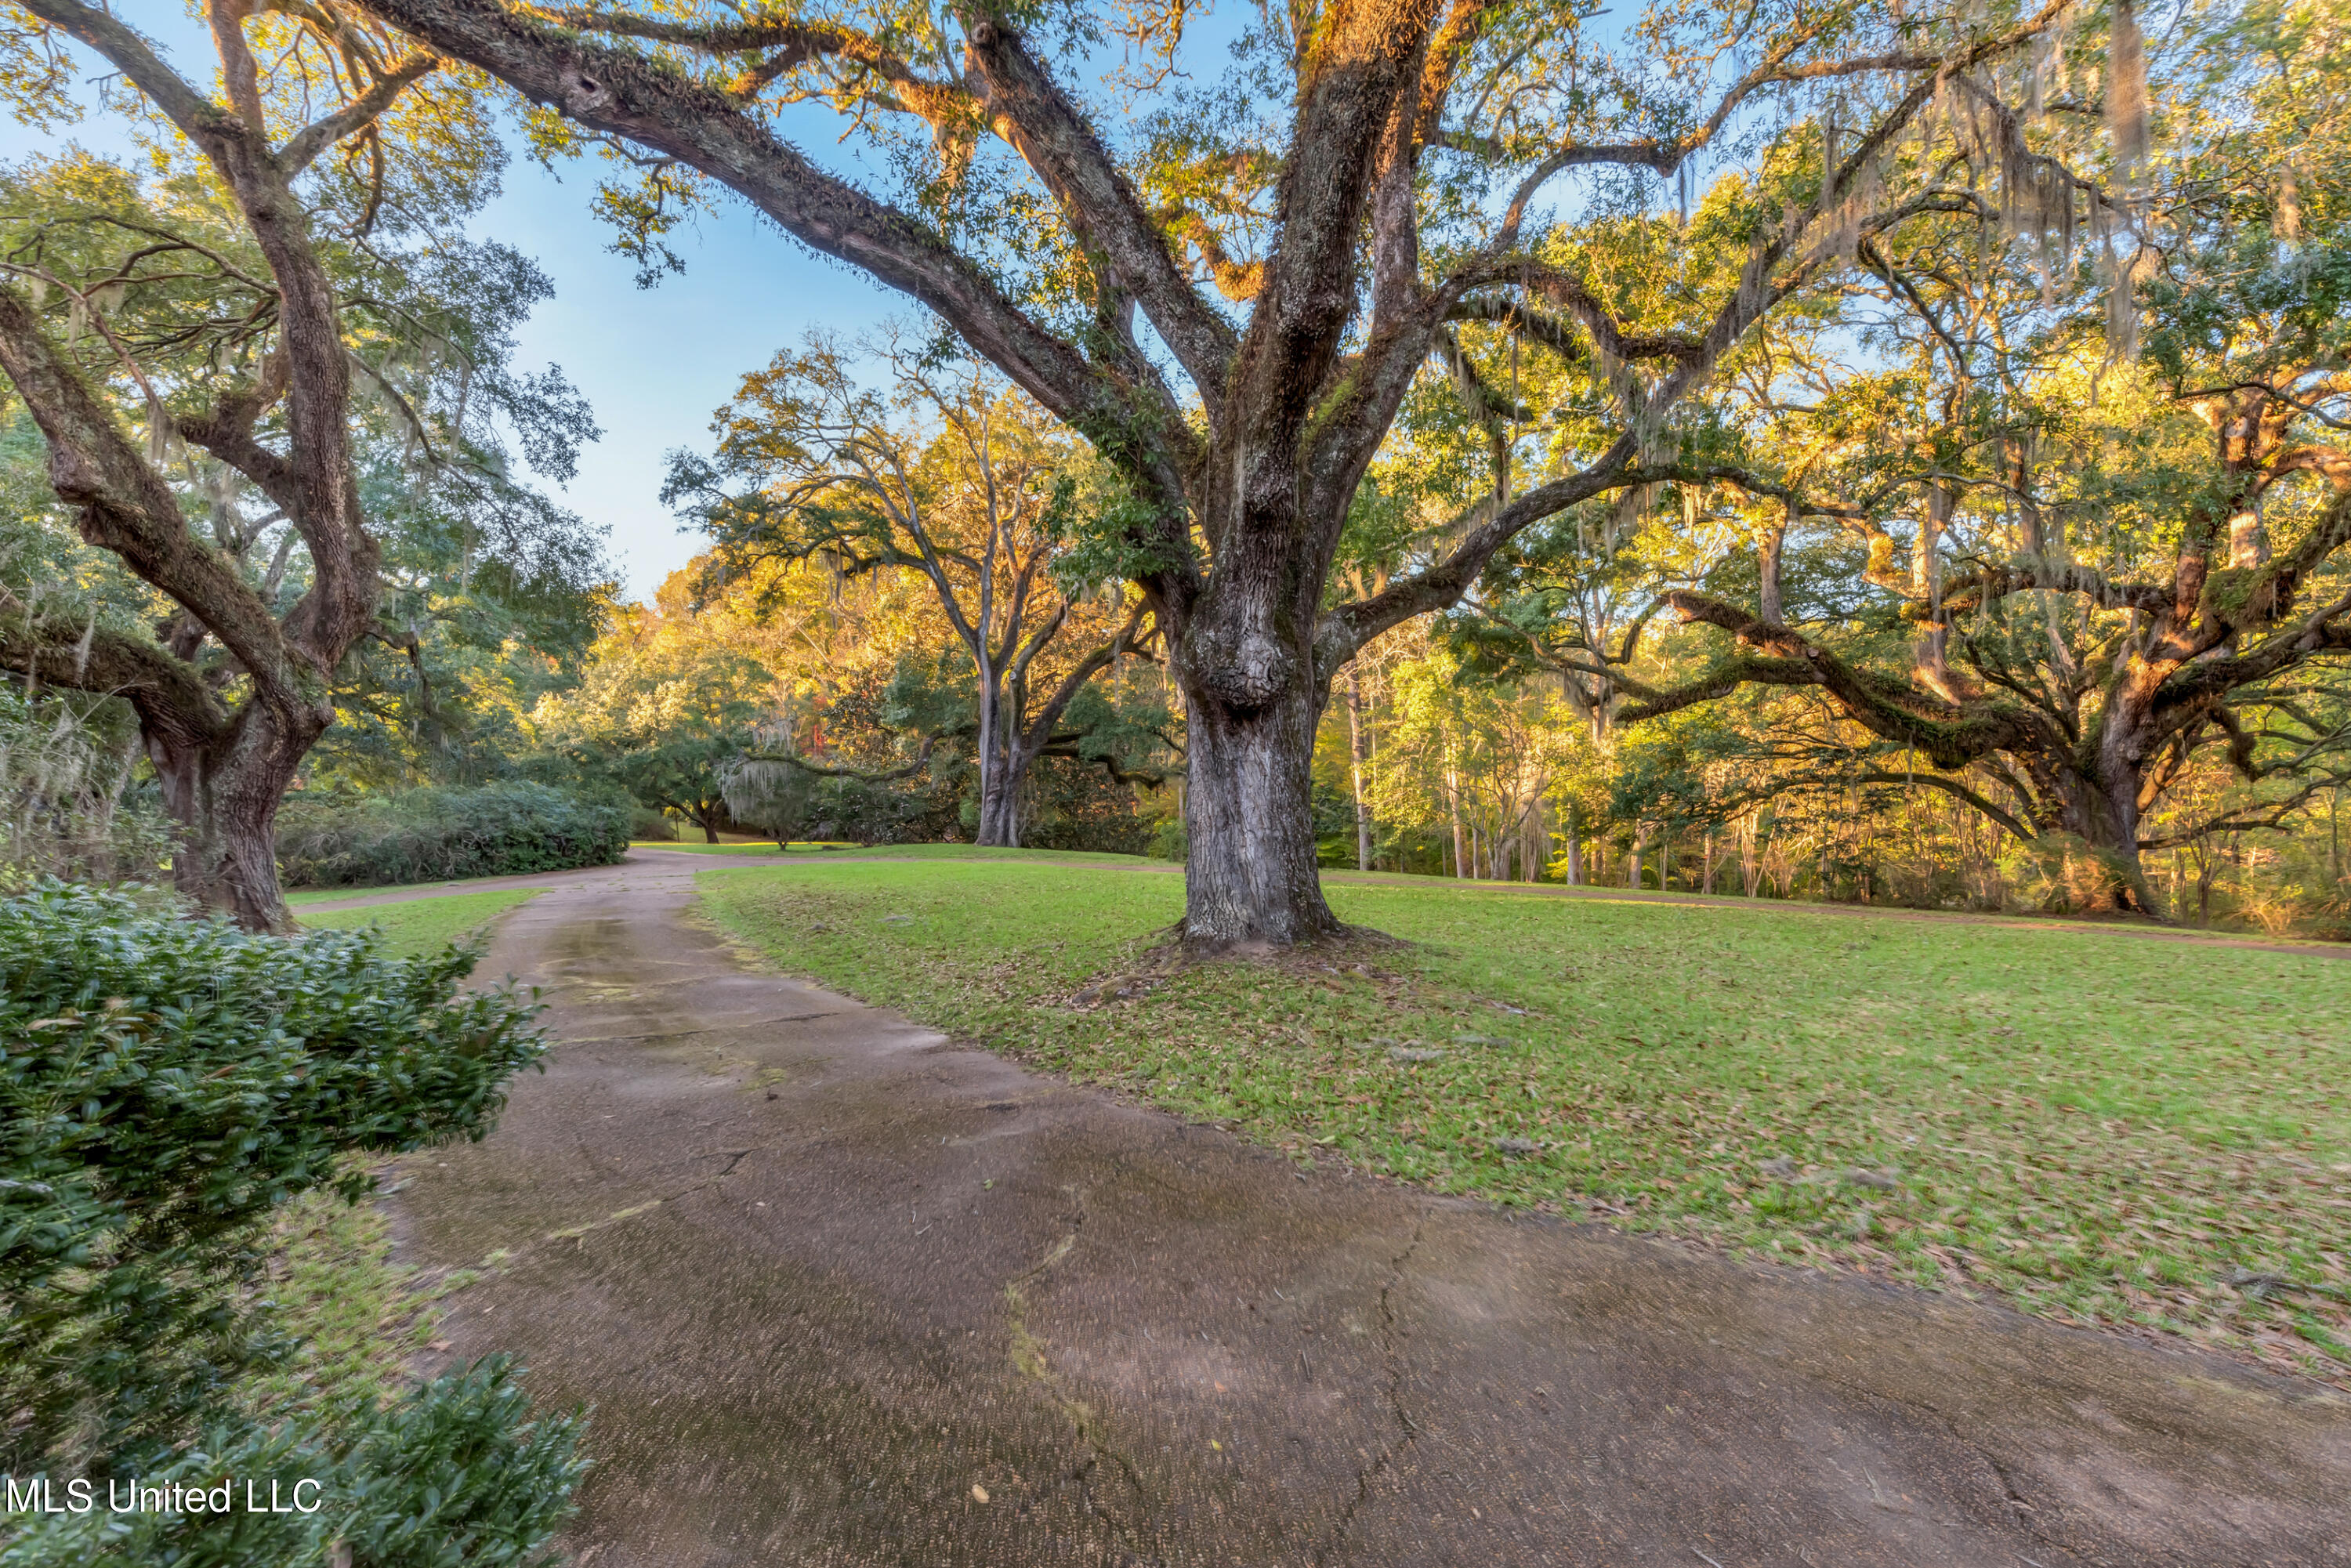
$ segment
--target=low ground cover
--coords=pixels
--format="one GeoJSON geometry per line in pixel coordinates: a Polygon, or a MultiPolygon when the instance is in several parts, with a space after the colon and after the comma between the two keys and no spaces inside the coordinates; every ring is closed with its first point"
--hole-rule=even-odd
{"type": "Polygon", "coordinates": [[[810,860],[699,878],[703,905],[720,925],[778,965],[1039,1064],[1231,1126],[1303,1158],[1317,1149],[1435,1189],[1583,1214],[1783,1261],[1861,1269],[1923,1284],[1994,1292],[2045,1316],[2183,1334],[2351,1386],[2351,964],[2335,957],[2027,924],[1864,918],[1842,913],[1545,895],[1425,882],[1333,882],[1327,891],[1341,917],[1404,939],[1271,964],[1221,962],[1160,973],[1148,956],[1182,907],[1181,878],[1029,853],[986,861],[940,850],[880,862],[810,860]]]}

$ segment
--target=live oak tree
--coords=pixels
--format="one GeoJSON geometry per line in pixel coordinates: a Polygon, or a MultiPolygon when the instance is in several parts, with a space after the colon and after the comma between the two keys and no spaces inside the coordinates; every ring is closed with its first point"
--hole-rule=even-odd
{"type": "Polygon", "coordinates": [[[2051,861],[2064,862],[2061,898],[2166,913],[2141,868],[2141,854],[2279,822],[2351,777],[2340,699],[2351,646],[2351,232],[2341,171],[2351,141],[2351,85],[2339,24],[2310,6],[2183,27],[2151,73],[2159,136],[2147,168],[2112,167],[2104,187],[2070,172],[2094,167],[2096,120],[2057,91],[2038,125],[1964,87],[1949,99],[1928,150],[1977,207],[1864,246],[1844,343],[1783,341],[1774,403],[1751,396],[1736,413],[1786,457],[1802,451],[1810,517],[1844,575],[1823,584],[1809,624],[1695,581],[1661,596],[1679,618],[1732,639],[1711,666],[1658,685],[1610,664],[1628,724],[1715,703],[1743,686],[1814,692],[1849,727],[1814,748],[1815,782],[1932,787],[1965,801],[2051,861]],[[2081,237],[2017,215],[2019,177],[2080,214],[2081,237]],[[2215,765],[2238,776],[2235,793],[2201,787],[2215,765]]]}
{"type": "Polygon", "coordinates": [[[514,493],[501,456],[478,439],[492,408],[514,419],[537,465],[561,473],[586,416],[559,379],[508,377],[462,312],[435,312],[423,275],[457,256],[487,262],[465,287],[496,299],[545,287],[523,262],[445,232],[483,197],[498,156],[478,89],[381,25],[340,4],[264,6],[218,0],[205,13],[218,57],[220,96],[198,89],[118,16],[72,0],[26,0],[1,76],[19,113],[60,113],[57,79],[31,68],[78,47],[107,63],[111,106],[162,131],[157,171],[142,183],[110,166],[63,160],[36,200],[12,208],[0,269],[0,369],[41,433],[49,481],[86,542],[137,580],[146,625],[23,580],[0,595],[0,662],[27,680],[112,695],[130,703],[182,841],[172,857],[179,886],[256,929],[286,928],[271,832],[281,798],[337,714],[338,681],[365,638],[413,660],[419,632],[382,615],[382,545],[368,517],[371,470],[398,469],[411,486],[446,479],[495,507],[514,493]]]}
{"type": "Polygon", "coordinates": [[[1672,413],[1766,315],[1842,267],[1854,247],[1952,204],[1933,173],[1894,161],[1902,132],[1938,92],[2019,59],[2062,10],[1818,4],[1659,5],[1610,32],[1556,5],[1411,0],[1267,9],[1227,78],[1204,89],[1167,84],[1182,14],[977,4],[528,8],[505,0],[363,0],[369,10],[547,105],[546,145],[597,138],[649,171],[644,183],[605,198],[658,267],[661,233],[705,183],[733,191],[803,243],[911,296],[1093,446],[1127,488],[1113,542],[1163,630],[1187,722],[1187,939],[1197,945],[1294,942],[1339,930],[1316,883],[1309,753],[1332,680],[1370,637],[1458,598],[1505,540],[1568,505],[1636,480],[1667,441],[1672,413]],[[1406,394],[1463,321],[1490,323],[1589,365],[1595,395],[1541,482],[1498,481],[1439,549],[1366,599],[1337,600],[1326,591],[1349,504],[1406,394]],[[822,168],[782,133],[782,108],[833,110],[873,164],[899,173],[894,202],[822,168]],[[1711,225],[1685,231],[1658,211],[1659,181],[1684,181],[1704,162],[1730,191],[1711,225]],[[1071,68],[1123,28],[1133,53],[1124,91],[1082,92],[1071,68]],[[1554,223],[1541,206],[1573,171],[1573,222],[1554,223]]]}
{"type": "MultiPolygon", "coordinates": [[[[1005,390],[982,366],[929,363],[895,343],[876,350],[896,382],[891,398],[862,387],[839,346],[820,340],[746,378],[734,402],[718,412],[716,453],[676,456],[664,493],[713,535],[712,571],[740,576],[766,563],[820,559],[844,578],[893,569],[920,577],[974,673],[971,733],[958,736],[977,765],[977,844],[1018,846],[1023,786],[1042,756],[1080,757],[1082,736],[1065,723],[1087,684],[1151,639],[1144,601],[1117,603],[1106,616],[1093,604],[1074,532],[1083,455],[1028,397],[1005,390]]],[[[823,775],[861,777],[871,771],[826,764],[784,750],[751,758],[823,775]]],[[[964,727],[958,715],[927,727],[923,747],[964,727]]],[[[1118,772],[1116,757],[1097,751],[1097,758],[1118,772]]]]}
{"type": "Polygon", "coordinates": [[[612,612],[576,687],[541,696],[529,716],[538,739],[571,754],[590,774],[607,777],[647,807],[681,816],[717,844],[721,831],[733,826],[724,794],[726,770],[754,738],[757,727],[770,706],[774,677],[757,653],[726,634],[737,627],[725,611],[696,612],[682,574],[663,588],[652,607],[623,606],[612,612]]]}

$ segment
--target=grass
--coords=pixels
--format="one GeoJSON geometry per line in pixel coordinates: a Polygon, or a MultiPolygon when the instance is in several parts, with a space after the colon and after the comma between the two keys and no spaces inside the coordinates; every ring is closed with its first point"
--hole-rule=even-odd
{"type": "Polygon", "coordinates": [[[423,952],[470,935],[509,908],[536,895],[537,888],[507,888],[469,894],[456,893],[399,903],[306,914],[297,913],[300,925],[314,928],[347,928],[375,925],[382,929],[388,952],[403,956],[423,952]]]}
{"type": "Polygon", "coordinates": [[[507,880],[503,877],[486,877],[436,883],[402,883],[318,889],[288,894],[285,898],[289,908],[297,910],[324,903],[331,903],[386,894],[463,889],[482,883],[507,880]]]}
{"type": "Polygon", "coordinates": [[[1056,863],[1062,856],[977,863],[967,855],[832,864],[811,861],[701,878],[704,908],[775,964],[1082,1081],[1105,1084],[1307,1157],[1316,1149],[1434,1189],[1602,1218],[1770,1260],[1859,1270],[1926,1285],[1990,1293],[2060,1320],[2177,1333],[2351,1387],[2351,962],[2331,957],[2022,924],[1867,918],[1835,913],[1541,895],[1405,881],[1331,883],[1338,914],[1410,945],[1157,972],[1146,955],[1181,911],[1181,878],[1056,863]]]}
{"type": "MultiPolygon", "coordinates": [[[[309,889],[285,894],[288,907],[295,910],[320,904],[337,902],[384,894],[451,890],[460,890],[486,883],[512,880],[512,874],[533,874],[529,873],[500,873],[496,875],[434,883],[409,883],[309,889]]],[[[633,847],[670,847],[663,844],[633,847]]]]}

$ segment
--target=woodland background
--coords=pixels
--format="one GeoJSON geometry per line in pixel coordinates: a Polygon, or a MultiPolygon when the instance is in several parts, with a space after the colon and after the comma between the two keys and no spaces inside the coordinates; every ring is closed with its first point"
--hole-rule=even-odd
{"type": "MultiPolygon", "coordinates": [[[[2144,765],[2140,895],[2121,902],[2187,924],[2339,936],[2351,931],[2351,703],[2340,623],[2351,246],[2344,21],[2339,5],[2184,6],[2143,38],[2132,14],[2060,16],[1973,88],[1946,80],[1886,167],[1959,193],[1899,231],[1860,231],[1818,187],[1826,282],[1751,329],[1644,454],[1654,478],[1564,508],[1506,542],[1457,604],[1380,632],[1334,676],[1313,752],[1312,818],[1322,864],[1410,873],[1990,911],[2106,908],[2116,886],[2019,752],[1907,741],[1844,694],[1725,654],[1723,605],[1749,605],[1876,688],[2015,702],[2095,728],[2196,516],[2227,517],[2226,559],[2255,598],[2203,660],[2241,664],[2144,765]],[[2252,667],[2304,618],[2310,649],[2252,667]]],[[[560,374],[513,364],[511,331],[549,287],[530,258],[465,230],[510,155],[491,85],[455,72],[429,81],[304,177],[322,265],[340,291],[356,481],[382,548],[381,602],[331,671],[332,722],[301,760],[278,825],[283,870],[297,883],[399,881],[600,857],[626,837],[750,835],[862,842],[974,840],[1183,858],[1186,703],[1115,532],[1127,497],[1095,450],[919,317],[854,343],[816,333],[747,372],[705,451],[674,453],[666,499],[709,548],[643,604],[622,602],[602,560],[594,497],[554,498],[582,442],[611,438],[560,374]],[[990,806],[981,756],[1020,751],[1015,782],[990,806]]],[[[192,528],[268,601],[291,605],[311,585],[310,550],[261,488],[173,423],[169,386],[266,355],[270,325],[253,246],[189,139],[123,86],[78,102],[55,32],[11,23],[8,73],[18,112],[56,125],[59,151],[5,171],[0,218],[8,283],[167,478],[192,528]],[[143,125],[144,162],[101,160],[66,140],[74,114],[94,107],[143,125]]],[[[0,678],[0,810],[9,876],[153,877],[186,852],[134,700],[56,671],[113,636],[171,643],[183,612],[115,554],[84,542],[25,402],[0,409],[0,616],[47,644],[0,678]]],[[[1445,555],[1472,525],[1640,403],[1641,380],[1531,264],[1449,325],[1356,493],[1328,596],[1374,594],[1445,555]]],[[[1742,165],[1669,182],[1634,173],[1582,200],[1536,247],[1543,265],[1606,278],[1608,319],[1665,331],[1694,290],[1748,254],[1752,205],[1781,165],[1849,142],[1861,101],[1825,93],[1747,127],[1742,165]]],[[[645,191],[611,183],[601,198],[652,276],[669,266],[645,191]]],[[[1170,146],[1211,136],[1214,104],[1168,97],[1170,146]]],[[[215,648],[204,678],[228,694],[246,677],[215,648]]],[[[536,122],[547,157],[599,153],[536,122]]]]}

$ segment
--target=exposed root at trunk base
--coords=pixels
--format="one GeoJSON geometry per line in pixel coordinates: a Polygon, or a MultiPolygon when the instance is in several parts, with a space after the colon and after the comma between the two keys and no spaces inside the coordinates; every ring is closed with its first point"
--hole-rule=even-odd
{"type": "Polygon", "coordinates": [[[1186,937],[1178,927],[1170,929],[1168,946],[1192,963],[1231,957],[1280,962],[1295,957],[1311,957],[1326,963],[1334,956],[1350,956],[1364,950],[1399,950],[1411,945],[1374,928],[1341,925],[1322,935],[1285,945],[1255,938],[1186,937]]]}
{"type": "Polygon", "coordinates": [[[1371,967],[1371,956],[1404,951],[1414,944],[1367,927],[1343,926],[1337,931],[1311,940],[1282,945],[1258,940],[1200,940],[1185,938],[1180,925],[1159,932],[1160,941],[1124,967],[1098,974],[1068,998],[1067,1006],[1082,1010],[1141,998],[1185,971],[1210,962],[1240,961],[1326,975],[1349,967],[1375,981],[1395,977],[1371,967]]]}

